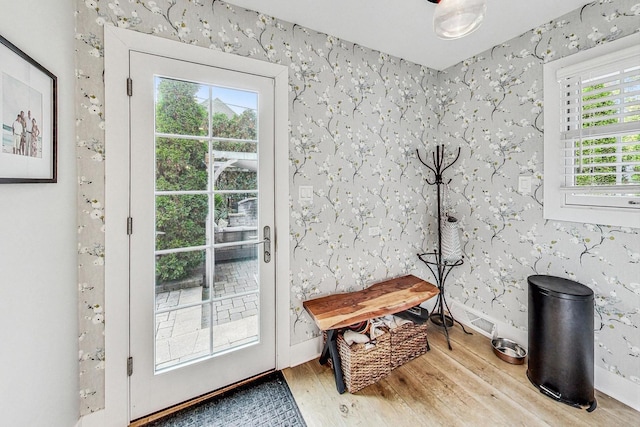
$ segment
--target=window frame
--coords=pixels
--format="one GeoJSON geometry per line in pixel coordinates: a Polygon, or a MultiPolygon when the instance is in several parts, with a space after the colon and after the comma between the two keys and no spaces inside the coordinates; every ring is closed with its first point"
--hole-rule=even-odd
{"type": "Polygon", "coordinates": [[[587,194],[575,195],[563,188],[565,171],[561,160],[564,156],[564,146],[561,136],[561,123],[562,117],[561,104],[563,85],[558,80],[558,74],[571,74],[573,70],[580,70],[585,67],[606,66],[618,52],[628,49],[640,50],[640,34],[636,33],[632,35],[544,64],[543,69],[545,99],[544,104],[544,194],[543,215],[545,219],[558,220],[605,225],[640,228],[640,204],[630,204],[629,201],[640,201],[640,197],[616,197],[612,200],[605,196],[610,202],[604,204],[605,198],[587,194]]]}

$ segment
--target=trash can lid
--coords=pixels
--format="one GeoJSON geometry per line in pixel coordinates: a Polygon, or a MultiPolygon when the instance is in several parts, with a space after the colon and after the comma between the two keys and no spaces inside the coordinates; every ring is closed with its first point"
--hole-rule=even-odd
{"type": "Polygon", "coordinates": [[[564,278],[546,275],[532,275],[527,278],[529,285],[539,288],[545,293],[559,298],[585,300],[593,298],[594,293],[589,287],[574,281],[564,278]]]}

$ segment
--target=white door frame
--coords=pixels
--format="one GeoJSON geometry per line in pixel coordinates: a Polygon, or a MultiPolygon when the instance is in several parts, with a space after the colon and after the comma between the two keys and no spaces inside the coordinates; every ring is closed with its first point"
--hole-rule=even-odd
{"type": "Polygon", "coordinates": [[[289,229],[288,94],[288,67],[221,52],[105,25],[105,115],[106,121],[105,144],[106,149],[105,174],[105,406],[101,426],[120,426],[129,424],[129,383],[127,375],[127,360],[129,353],[129,285],[128,269],[129,257],[129,241],[126,231],[126,224],[129,208],[128,197],[122,197],[122,189],[129,189],[129,98],[126,92],[126,83],[129,72],[129,52],[133,50],[273,78],[275,82],[275,213],[276,313],[276,369],[282,369],[289,366],[290,338],[288,313],[290,304],[289,275],[289,229]]]}

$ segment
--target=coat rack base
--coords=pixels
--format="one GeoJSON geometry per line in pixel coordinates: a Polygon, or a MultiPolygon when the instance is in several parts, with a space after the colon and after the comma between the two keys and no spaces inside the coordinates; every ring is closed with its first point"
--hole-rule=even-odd
{"type": "Polygon", "coordinates": [[[430,321],[434,324],[440,327],[444,327],[445,325],[449,328],[454,326],[454,318],[449,315],[442,313],[432,313],[429,317],[430,321]]]}

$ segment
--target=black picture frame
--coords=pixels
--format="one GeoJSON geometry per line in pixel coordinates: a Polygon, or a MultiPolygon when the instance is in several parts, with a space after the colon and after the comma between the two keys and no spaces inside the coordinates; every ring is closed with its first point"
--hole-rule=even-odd
{"type": "Polygon", "coordinates": [[[2,127],[0,134],[0,184],[25,183],[57,183],[57,77],[16,46],[0,35],[0,120],[2,127]]]}

